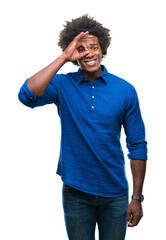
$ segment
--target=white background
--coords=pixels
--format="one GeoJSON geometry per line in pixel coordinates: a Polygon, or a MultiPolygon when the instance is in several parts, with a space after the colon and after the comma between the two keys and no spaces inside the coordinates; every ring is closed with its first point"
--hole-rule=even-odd
{"type": "MultiPolygon", "coordinates": [[[[67,1],[39,0],[28,1],[18,0],[13,1],[9,0],[0,4],[0,21],[1,25],[0,52],[0,110],[1,114],[0,131],[1,142],[0,147],[0,240],[39,240],[67,239],[63,215],[61,192],[62,183],[60,178],[56,173],[59,153],[60,139],[60,122],[55,105],[48,105],[40,108],[30,109],[21,104],[18,100],[18,90],[26,79],[53,61],[62,52],[57,45],[59,32],[63,27],[65,21],[87,13],[94,17],[106,27],[111,29],[112,42],[106,58],[103,62],[110,72],[128,81],[134,85],[138,93],[143,117],[145,123],[149,152],[148,166],[144,188],[145,200],[143,204],[144,210],[144,217],[138,226],[127,230],[127,240],[136,239],[165,239],[165,216],[166,212],[165,195],[165,184],[166,179],[165,168],[165,154],[166,118],[165,109],[166,97],[164,84],[166,79],[165,66],[166,61],[165,4],[163,0],[138,0],[92,1],[86,0],[82,1],[74,0],[67,1]]],[[[125,137],[122,133],[122,143],[126,158],[126,169],[130,187],[130,195],[132,191],[132,182],[129,162],[125,145],[125,137]]],[[[77,71],[77,67],[68,62],[60,71],[64,73],[71,71],[77,71]]]]}

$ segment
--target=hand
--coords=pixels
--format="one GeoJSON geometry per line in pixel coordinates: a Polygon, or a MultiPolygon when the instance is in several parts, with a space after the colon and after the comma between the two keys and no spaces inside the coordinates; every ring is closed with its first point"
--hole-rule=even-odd
{"type": "Polygon", "coordinates": [[[74,39],[68,46],[65,50],[62,55],[63,55],[64,59],[67,61],[75,61],[83,57],[89,53],[89,50],[88,50],[86,45],[82,40],[88,37],[89,38],[92,36],[88,35],[90,36],[86,36],[90,33],[87,31],[88,32],[83,32],[76,36],[74,39]],[[84,51],[83,52],[79,52],[78,49],[81,45],[84,49],[84,51]]]}
{"type": "Polygon", "coordinates": [[[129,227],[133,227],[137,225],[138,225],[138,224],[140,220],[143,216],[143,211],[141,203],[137,200],[132,200],[128,207],[127,214],[127,223],[129,227]]]}

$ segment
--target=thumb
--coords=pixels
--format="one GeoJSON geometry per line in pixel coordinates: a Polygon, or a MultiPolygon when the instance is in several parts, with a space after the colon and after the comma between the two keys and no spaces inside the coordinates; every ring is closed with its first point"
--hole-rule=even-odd
{"type": "Polygon", "coordinates": [[[129,209],[128,208],[127,215],[127,225],[130,226],[132,225],[132,211],[129,209]]]}

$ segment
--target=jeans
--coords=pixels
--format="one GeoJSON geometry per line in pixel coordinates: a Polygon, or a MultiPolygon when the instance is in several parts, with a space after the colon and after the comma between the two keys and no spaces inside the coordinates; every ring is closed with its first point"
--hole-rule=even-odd
{"type": "Polygon", "coordinates": [[[99,233],[99,240],[124,240],[125,238],[127,223],[128,194],[120,197],[112,198],[108,198],[94,195],[83,192],[63,184],[62,196],[64,213],[65,223],[68,236],[69,240],[95,240],[95,228],[97,222],[99,233]]]}

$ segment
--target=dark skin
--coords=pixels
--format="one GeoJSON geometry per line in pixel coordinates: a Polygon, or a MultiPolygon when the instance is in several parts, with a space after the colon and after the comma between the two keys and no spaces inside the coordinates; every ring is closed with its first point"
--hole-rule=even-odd
{"type": "MultiPolygon", "coordinates": [[[[99,42],[98,43],[98,38],[92,35],[88,34],[83,40],[82,38],[82,43],[86,46],[89,51],[90,52],[80,59],[77,60],[77,61],[84,76],[84,77],[88,79],[93,83],[96,77],[100,76],[102,74],[101,65],[102,53],[99,42]]],[[[85,51],[84,47],[79,47],[78,50],[79,52],[83,52],[85,51]]]]}
{"type": "MultiPolygon", "coordinates": [[[[53,77],[64,64],[68,62],[78,61],[84,77],[89,79],[93,83],[96,77],[101,76],[102,72],[100,64],[102,58],[102,54],[101,50],[100,45],[97,38],[89,34],[89,32],[84,32],[86,33],[81,33],[77,36],[74,39],[60,56],[56,59],[50,64],[46,67],[28,79],[27,83],[30,90],[33,93],[37,96],[42,96],[44,93],[48,85],[51,81],[53,77]]],[[[141,195],[142,193],[144,179],[145,175],[146,167],[146,161],[140,160],[131,160],[131,168],[133,179],[133,195],[141,195]]],[[[128,206],[127,215],[127,223],[129,227],[133,227],[138,224],[143,215],[142,204],[137,200],[132,200],[128,206]]]]}
{"type": "MultiPolygon", "coordinates": [[[[142,160],[131,160],[131,168],[133,179],[133,195],[142,195],[143,186],[146,169],[146,161],[142,160]]],[[[142,205],[138,200],[132,200],[129,205],[128,207],[127,214],[127,223],[129,227],[133,227],[137,225],[143,216],[143,212],[142,205]]]]}
{"type": "Polygon", "coordinates": [[[89,33],[90,32],[82,32],[74,38],[74,39],[60,56],[59,56],[50,64],[43,69],[32,76],[28,79],[27,83],[30,90],[33,93],[37,96],[42,96],[46,90],[49,84],[54,76],[64,64],[68,62],[72,62],[82,58],[83,57],[89,53],[89,51],[86,46],[83,42],[83,39],[86,38],[89,33]],[[84,49],[84,52],[79,52],[78,49],[81,45],[84,49]]]}

